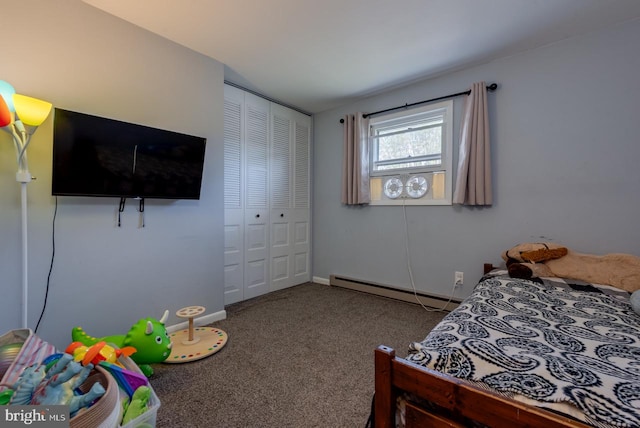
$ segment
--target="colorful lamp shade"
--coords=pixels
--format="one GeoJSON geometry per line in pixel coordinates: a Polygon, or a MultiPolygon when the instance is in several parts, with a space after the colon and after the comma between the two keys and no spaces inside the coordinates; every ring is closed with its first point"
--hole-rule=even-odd
{"type": "Polygon", "coordinates": [[[0,95],[4,100],[10,112],[15,112],[13,100],[13,96],[16,92],[13,86],[7,82],[0,80],[0,95]]]}
{"type": "Polygon", "coordinates": [[[4,99],[4,97],[0,96],[0,128],[2,128],[12,123],[13,119],[11,112],[4,99]]]}
{"type": "Polygon", "coordinates": [[[47,118],[52,108],[52,104],[48,102],[19,94],[13,94],[13,101],[18,118],[26,125],[36,127],[41,125],[47,118]]]}

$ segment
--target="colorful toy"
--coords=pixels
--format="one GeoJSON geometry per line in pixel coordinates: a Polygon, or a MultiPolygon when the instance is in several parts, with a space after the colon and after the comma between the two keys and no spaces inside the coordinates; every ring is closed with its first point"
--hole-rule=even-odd
{"type": "Polygon", "coordinates": [[[180,309],[176,313],[176,317],[188,319],[188,328],[186,329],[173,332],[170,336],[173,346],[171,354],[165,363],[185,363],[201,359],[210,356],[222,349],[225,345],[228,339],[228,335],[223,331],[217,328],[209,327],[194,327],[194,318],[205,312],[205,307],[199,306],[191,306],[180,309]]]}
{"type": "Polygon", "coordinates": [[[13,390],[9,388],[1,392],[0,393],[0,405],[5,405],[9,404],[11,398],[14,392],[13,390]]]}
{"type": "Polygon", "coordinates": [[[84,366],[74,361],[72,356],[64,353],[45,375],[44,365],[38,364],[27,367],[14,386],[15,390],[9,404],[54,405],[67,405],[71,415],[75,414],[80,408],[89,406],[106,392],[104,388],[99,382],[94,383],[89,392],[77,396],[74,392],[87,378],[93,368],[92,364],[84,366]]]}
{"type": "Polygon", "coordinates": [[[9,400],[9,404],[24,405],[30,404],[34,392],[40,383],[46,376],[45,366],[36,363],[25,368],[20,376],[13,386],[14,392],[9,400]]]}
{"type": "Polygon", "coordinates": [[[148,409],[148,405],[151,395],[151,391],[149,387],[145,386],[139,386],[133,394],[131,401],[125,409],[121,425],[125,425],[147,411],[148,409]]]}
{"type": "Polygon", "coordinates": [[[0,380],[5,374],[11,365],[22,349],[23,343],[9,343],[11,344],[0,345],[0,380]]]}
{"type": "Polygon", "coordinates": [[[94,345],[101,341],[113,344],[121,349],[129,346],[135,348],[136,352],[131,355],[131,359],[136,362],[142,371],[146,376],[150,376],[154,372],[148,364],[159,363],[167,359],[171,352],[172,344],[164,324],[168,316],[168,311],[167,310],[159,321],[152,318],[141,319],[135,324],[130,329],[125,335],[116,335],[99,338],[92,337],[88,335],[79,327],[74,327],[72,331],[72,340],[80,342],[88,346],[94,345]]]}
{"type": "Polygon", "coordinates": [[[63,355],[63,353],[55,353],[50,355],[43,360],[41,364],[46,367],[44,371],[48,371],[63,355]]]}
{"type": "Polygon", "coordinates": [[[141,386],[145,386],[148,385],[148,381],[145,376],[122,367],[105,361],[103,361],[98,364],[109,372],[116,380],[121,388],[128,394],[129,398],[132,398],[135,390],[141,386]]]}
{"type": "Polygon", "coordinates": [[[113,348],[102,341],[88,347],[80,342],[73,342],[66,348],[65,352],[68,354],[73,355],[75,361],[81,362],[84,365],[92,364],[96,365],[101,362],[107,362],[120,365],[122,367],[118,360],[121,355],[130,356],[137,351],[132,347],[127,347],[120,349],[113,348]]]}

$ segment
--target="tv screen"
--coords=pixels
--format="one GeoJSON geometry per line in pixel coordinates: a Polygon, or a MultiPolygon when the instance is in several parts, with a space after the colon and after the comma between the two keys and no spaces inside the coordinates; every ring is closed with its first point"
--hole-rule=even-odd
{"type": "Polygon", "coordinates": [[[177,199],[199,199],[204,161],[206,139],[189,135],[56,108],[54,114],[52,194],[66,196],[90,196],[177,199]]]}

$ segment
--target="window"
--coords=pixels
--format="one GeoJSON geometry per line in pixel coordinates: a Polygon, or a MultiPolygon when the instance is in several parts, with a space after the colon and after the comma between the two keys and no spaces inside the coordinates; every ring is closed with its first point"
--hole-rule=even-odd
{"type": "Polygon", "coordinates": [[[411,110],[377,117],[370,119],[370,184],[372,205],[451,205],[452,157],[452,100],[436,104],[432,104],[411,110]]]}

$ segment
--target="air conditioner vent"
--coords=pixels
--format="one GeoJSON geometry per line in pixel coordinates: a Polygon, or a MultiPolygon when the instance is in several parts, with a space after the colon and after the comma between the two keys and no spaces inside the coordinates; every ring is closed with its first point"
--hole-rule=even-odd
{"type": "Polygon", "coordinates": [[[407,180],[405,186],[406,192],[408,196],[415,199],[423,197],[427,193],[429,186],[427,181],[425,177],[421,175],[414,175],[407,180]]]}
{"type": "Polygon", "coordinates": [[[445,180],[445,174],[441,172],[421,173],[394,175],[371,177],[370,181],[371,201],[371,205],[427,205],[440,204],[444,198],[445,180]]]}

